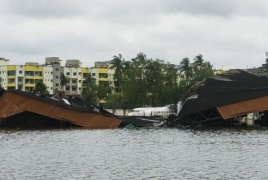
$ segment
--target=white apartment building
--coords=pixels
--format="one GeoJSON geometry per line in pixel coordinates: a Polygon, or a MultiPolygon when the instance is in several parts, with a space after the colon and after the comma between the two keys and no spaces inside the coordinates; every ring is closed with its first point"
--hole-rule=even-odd
{"type": "Polygon", "coordinates": [[[41,64],[30,62],[23,65],[9,65],[9,60],[0,57],[0,84],[2,88],[7,89],[19,89],[23,91],[34,91],[35,85],[38,81],[42,81],[47,87],[50,94],[54,94],[58,91],[65,91],[67,95],[79,95],[82,91],[82,84],[86,77],[90,72],[90,68],[82,67],[82,63],[78,60],[67,60],[65,66],[61,66],[61,60],[57,57],[47,57],[45,60],[45,64],[39,65],[41,64]],[[60,86],[61,82],[60,77],[62,72],[70,81],[63,87],[60,86]]]}
{"type": "Polygon", "coordinates": [[[4,58],[0,58],[0,87],[4,88],[7,87],[7,80],[6,76],[7,70],[7,65],[9,65],[9,62],[10,60],[4,58]]]}
{"type": "Polygon", "coordinates": [[[83,80],[87,77],[85,77],[89,72],[90,71],[86,72],[88,70],[85,70],[81,67],[82,63],[77,60],[67,60],[66,63],[65,67],[61,67],[60,72],[61,73],[62,73],[69,79],[69,83],[68,83],[63,87],[59,87],[59,90],[64,90],[67,96],[68,95],[72,95],[81,94],[82,90],[82,86],[83,80]]]}

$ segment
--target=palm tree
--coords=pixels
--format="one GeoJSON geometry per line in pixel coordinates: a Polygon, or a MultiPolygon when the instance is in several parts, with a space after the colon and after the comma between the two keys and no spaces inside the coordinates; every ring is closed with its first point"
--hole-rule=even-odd
{"type": "Polygon", "coordinates": [[[110,63],[111,63],[110,69],[115,69],[114,79],[118,81],[120,80],[123,69],[123,65],[124,59],[123,59],[121,54],[117,55],[119,56],[114,55],[113,58],[110,63]]]}
{"type": "Polygon", "coordinates": [[[198,68],[199,70],[204,64],[204,60],[202,54],[197,55],[194,59],[194,66],[198,68]]]}
{"type": "Polygon", "coordinates": [[[110,69],[115,69],[114,80],[118,81],[117,82],[118,91],[120,95],[120,100],[119,100],[121,103],[121,89],[122,81],[122,77],[124,66],[124,64],[123,66],[125,60],[123,59],[121,54],[117,55],[119,56],[114,55],[113,58],[110,63],[111,63],[110,69]]]}
{"type": "Polygon", "coordinates": [[[185,74],[183,75],[186,76],[186,85],[189,85],[189,78],[192,77],[192,68],[190,66],[190,62],[188,57],[185,57],[185,59],[184,57],[180,63],[182,70],[181,68],[181,73],[185,74]]]}

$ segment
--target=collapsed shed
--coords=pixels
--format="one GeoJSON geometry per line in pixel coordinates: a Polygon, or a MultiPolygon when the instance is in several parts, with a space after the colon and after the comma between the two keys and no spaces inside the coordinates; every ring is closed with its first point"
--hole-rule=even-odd
{"type": "Polygon", "coordinates": [[[211,125],[214,124],[220,124],[229,123],[238,117],[244,116],[250,113],[262,112],[262,119],[261,124],[266,126],[267,122],[268,98],[268,78],[254,75],[243,70],[235,69],[237,70],[230,70],[223,74],[217,75],[207,78],[191,87],[187,93],[182,99],[183,105],[174,123],[179,124],[188,124],[192,125],[207,124],[211,125]]]}
{"type": "Polygon", "coordinates": [[[16,90],[0,90],[0,127],[15,127],[17,126],[22,127],[28,127],[28,124],[31,128],[35,124],[37,125],[33,127],[43,128],[50,127],[77,127],[81,127],[93,129],[116,128],[120,126],[121,120],[117,118],[109,116],[96,112],[77,107],[78,106],[69,105],[59,101],[49,98],[47,98],[30,93],[16,90]]]}

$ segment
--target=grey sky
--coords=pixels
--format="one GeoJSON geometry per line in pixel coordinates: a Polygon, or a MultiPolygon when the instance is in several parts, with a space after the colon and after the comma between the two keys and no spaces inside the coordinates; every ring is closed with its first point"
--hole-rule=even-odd
{"type": "Polygon", "coordinates": [[[184,57],[188,57],[192,60],[197,55],[201,53],[206,61],[210,61],[216,68],[237,68],[258,67],[265,62],[265,53],[268,49],[266,42],[268,42],[268,0],[229,0],[225,1],[215,0],[97,0],[44,0],[40,1],[34,0],[0,0],[1,9],[0,14],[0,56],[11,60],[10,64],[23,64],[27,62],[35,62],[44,63],[45,57],[58,56],[63,60],[70,59],[78,59],[82,61],[84,66],[93,66],[95,61],[111,60],[113,55],[122,54],[127,61],[141,52],[145,53],[148,58],[158,58],[178,65],[184,57]]]}

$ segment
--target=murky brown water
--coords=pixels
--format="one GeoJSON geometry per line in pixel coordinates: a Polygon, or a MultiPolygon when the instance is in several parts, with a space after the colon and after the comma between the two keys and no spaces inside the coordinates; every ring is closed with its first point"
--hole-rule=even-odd
{"type": "Polygon", "coordinates": [[[0,130],[0,179],[18,179],[22,180],[35,179],[116,179],[209,179],[264,179],[268,178],[268,130],[232,130],[228,129],[216,130],[189,130],[167,129],[140,129],[136,130],[120,129],[114,130],[55,130],[33,131],[18,131],[0,130]]]}

